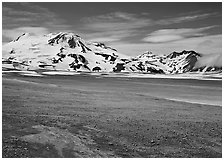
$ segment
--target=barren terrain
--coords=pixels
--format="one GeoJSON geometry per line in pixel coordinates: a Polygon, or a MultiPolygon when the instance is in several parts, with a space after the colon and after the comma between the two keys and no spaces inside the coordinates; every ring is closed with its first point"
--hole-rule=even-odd
{"type": "Polygon", "coordinates": [[[29,77],[21,75],[18,73],[8,73],[3,75],[2,94],[2,129],[3,135],[2,142],[2,149],[3,157],[133,157],[137,158],[142,157],[222,157],[222,110],[221,106],[222,82],[218,81],[179,79],[154,79],[146,78],[142,79],[136,78],[108,77],[84,75],[65,76],[61,75],[37,77],[29,77]]]}

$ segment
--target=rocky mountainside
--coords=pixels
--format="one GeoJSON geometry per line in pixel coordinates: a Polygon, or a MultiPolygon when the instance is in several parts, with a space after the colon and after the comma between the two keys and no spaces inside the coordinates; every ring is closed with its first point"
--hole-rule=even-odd
{"type": "Polygon", "coordinates": [[[62,32],[55,34],[50,34],[42,36],[34,36],[28,33],[26,33],[20,36],[15,40],[3,46],[3,54],[2,65],[3,69],[33,70],[55,70],[78,71],[83,71],[90,72],[94,71],[107,72],[142,72],[166,74],[184,73],[194,71],[202,72],[209,71],[221,71],[221,67],[210,66],[196,67],[196,64],[198,60],[202,55],[193,51],[174,52],[170,54],[161,56],[162,55],[156,55],[150,52],[146,52],[141,55],[134,57],[129,57],[117,52],[117,50],[107,46],[105,44],[96,42],[86,42],[78,35],[71,33],[63,33],[62,32]]]}

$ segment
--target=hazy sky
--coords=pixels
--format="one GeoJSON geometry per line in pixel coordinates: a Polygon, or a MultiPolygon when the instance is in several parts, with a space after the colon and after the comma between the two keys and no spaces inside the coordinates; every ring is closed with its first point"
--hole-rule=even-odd
{"type": "Polygon", "coordinates": [[[43,34],[51,32],[70,31],[80,35],[85,41],[98,41],[103,42],[107,45],[116,48],[120,52],[129,55],[138,55],[145,51],[152,51],[157,54],[166,54],[173,51],[192,50],[206,54],[221,54],[222,10],[222,4],[219,2],[212,3],[206,2],[197,3],[193,2],[180,3],[168,2],[137,2],[133,3],[127,2],[103,2],[105,3],[97,2],[68,2],[64,3],[60,2],[36,3],[25,3],[5,2],[3,5],[3,43],[7,42],[15,38],[19,35],[25,32],[29,32],[37,34],[43,34]]]}

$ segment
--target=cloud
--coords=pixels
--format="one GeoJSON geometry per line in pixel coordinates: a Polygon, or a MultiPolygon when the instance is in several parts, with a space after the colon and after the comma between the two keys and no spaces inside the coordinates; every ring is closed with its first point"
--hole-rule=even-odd
{"type": "MultiPolygon", "coordinates": [[[[199,19],[203,19],[207,18],[211,16],[217,16],[217,14],[215,13],[193,14],[181,16],[155,20],[150,17],[150,14],[139,13],[139,14],[130,13],[122,12],[113,12],[107,14],[89,17],[84,17],[81,21],[83,22],[83,26],[82,30],[85,32],[97,33],[100,37],[100,34],[108,37],[112,37],[110,41],[121,41],[125,39],[127,40],[134,36],[139,36],[145,34],[145,32],[151,29],[152,27],[164,25],[168,25],[176,23],[181,23],[190,21],[194,21],[199,19]],[[119,37],[114,37],[114,34],[119,34],[115,32],[120,32],[119,37]]],[[[201,36],[199,33],[196,34],[196,32],[202,32],[201,30],[206,30],[206,27],[199,30],[194,31],[194,29],[176,30],[169,30],[166,32],[174,32],[172,33],[162,33],[163,32],[161,29],[161,35],[150,35],[144,39],[144,41],[153,42],[155,43],[160,42],[179,40],[184,38],[186,34],[191,34],[191,36],[201,36]],[[173,34],[177,32],[184,32],[182,33],[173,34]]],[[[160,34],[158,33],[152,33],[155,34],[160,34]]]]}
{"type": "Polygon", "coordinates": [[[36,13],[35,13],[28,11],[20,10],[16,10],[12,8],[6,7],[3,5],[2,11],[5,17],[6,16],[17,16],[15,17],[22,16],[36,16],[36,13]]]}
{"type": "Polygon", "coordinates": [[[114,22],[122,20],[136,20],[137,17],[136,14],[129,13],[123,12],[119,12],[119,11],[117,12],[112,12],[107,14],[101,15],[90,17],[86,17],[82,19],[82,21],[87,22],[99,22],[114,21],[114,22]]]}
{"type": "Polygon", "coordinates": [[[184,50],[193,50],[200,53],[205,55],[212,54],[216,55],[218,54],[222,54],[222,36],[223,35],[220,34],[216,35],[209,35],[201,37],[194,37],[180,40],[176,41],[170,41],[162,43],[117,43],[111,44],[111,47],[115,48],[120,52],[127,55],[134,56],[141,54],[146,51],[151,51],[156,54],[168,54],[174,51],[180,52],[184,50]],[[207,45],[202,45],[205,44],[207,45]]]}
{"type": "Polygon", "coordinates": [[[31,3],[21,2],[22,3],[14,2],[4,2],[2,5],[2,25],[3,29],[11,29],[30,26],[28,27],[43,27],[51,29],[52,31],[62,29],[69,29],[70,25],[64,25],[66,24],[65,20],[58,17],[55,13],[50,11],[49,9],[39,6],[35,3],[31,3]]]}
{"type": "Polygon", "coordinates": [[[16,38],[24,33],[30,33],[34,35],[41,35],[49,33],[49,30],[47,28],[41,27],[18,27],[20,28],[10,29],[6,30],[8,29],[6,29],[2,31],[2,33],[3,37],[9,39],[9,40],[13,40],[16,39],[16,38]]]}
{"type": "Polygon", "coordinates": [[[138,16],[140,15],[130,13],[122,12],[113,12],[107,14],[84,18],[82,20],[84,26],[82,27],[83,31],[91,32],[95,34],[100,36],[100,34],[104,36],[111,37],[112,40],[121,40],[125,38],[133,36],[140,33],[141,32],[137,29],[148,26],[151,21],[151,20],[144,15],[138,16]]]}
{"type": "Polygon", "coordinates": [[[98,31],[101,30],[105,31],[107,30],[134,29],[136,29],[149,26],[160,25],[167,25],[175,23],[179,23],[197,20],[207,18],[211,16],[218,15],[215,13],[208,13],[192,15],[189,15],[177,17],[168,18],[164,19],[154,20],[150,18],[148,14],[142,14],[144,13],[137,14],[122,12],[114,12],[103,15],[100,15],[96,16],[83,18],[82,21],[87,25],[83,26],[87,29],[90,29],[98,31]]]}
{"type": "Polygon", "coordinates": [[[92,24],[87,26],[86,24],[85,28],[87,29],[90,29],[94,31],[114,31],[125,30],[136,29],[144,27],[148,25],[148,22],[143,20],[137,20],[139,21],[135,21],[131,22],[133,21],[121,22],[104,22],[92,23],[92,24]]]}
{"type": "Polygon", "coordinates": [[[88,40],[88,41],[93,42],[112,42],[120,40],[118,38],[108,37],[101,37],[99,38],[93,38],[88,40]]]}
{"type": "Polygon", "coordinates": [[[155,43],[159,43],[173,41],[179,40],[184,38],[180,35],[175,34],[177,35],[172,35],[166,34],[168,35],[163,35],[153,36],[151,35],[143,39],[143,41],[155,43]]]}
{"type": "Polygon", "coordinates": [[[192,21],[203,19],[213,16],[217,16],[219,14],[215,13],[204,13],[202,14],[187,15],[183,16],[175,17],[163,19],[157,21],[154,23],[161,25],[167,25],[171,24],[180,23],[192,21]]]}
{"type": "Polygon", "coordinates": [[[85,34],[84,33],[82,37],[88,41],[97,41],[97,40],[101,42],[110,42],[119,41],[125,37],[132,36],[133,36],[137,33],[130,30],[119,30],[121,31],[116,31],[100,32],[96,32],[85,34]]]}
{"type": "Polygon", "coordinates": [[[27,33],[27,32],[35,34],[45,34],[49,32],[67,31],[71,31],[71,26],[66,24],[66,21],[57,16],[54,12],[52,12],[48,9],[40,6],[35,3],[31,3],[21,2],[22,3],[14,2],[4,2],[2,5],[2,35],[3,33],[2,40],[4,42],[8,42],[14,39],[20,35],[25,32],[27,33]]]}
{"type": "Polygon", "coordinates": [[[206,34],[202,32],[215,27],[216,26],[208,26],[210,27],[196,28],[188,28],[170,29],[163,29],[155,31],[149,34],[148,35],[147,37],[143,38],[143,41],[153,43],[162,43],[171,41],[175,41],[183,39],[192,37],[196,37],[205,36],[206,34]]]}
{"type": "Polygon", "coordinates": [[[222,66],[222,54],[220,53],[218,54],[211,54],[205,55],[198,59],[197,64],[196,62],[196,67],[211,66],[215,66],[219,67],[222,66]]]}

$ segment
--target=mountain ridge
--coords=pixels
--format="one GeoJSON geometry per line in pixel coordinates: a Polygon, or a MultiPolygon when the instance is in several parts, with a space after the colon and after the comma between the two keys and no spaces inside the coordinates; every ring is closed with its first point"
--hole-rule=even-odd
{"type": "Polygon", "coordinates": [[[60,32],[58,33],[53,33],[41,36],[34,36],[28,33],[25,33],[9,43],[3,46],[3,54],[4,56],[2,60],[3,68],[9,68],[23,70],[36,70],[40,69],[57,70],[77,71],[100,72],[141,72],[165,74],[176,74],[190,72],[199,72],[216,71],[221,72],[223,67],[209,66],[203,66],[196,67],[197,62],[203,55],[193,51],[172,52],[172,53],[165,55],[157,55],[148,51],[135,57],[126,56],[120,53],[115,49],[100,42],[87,42],[78,35],[70,32],[60,32]]]}

